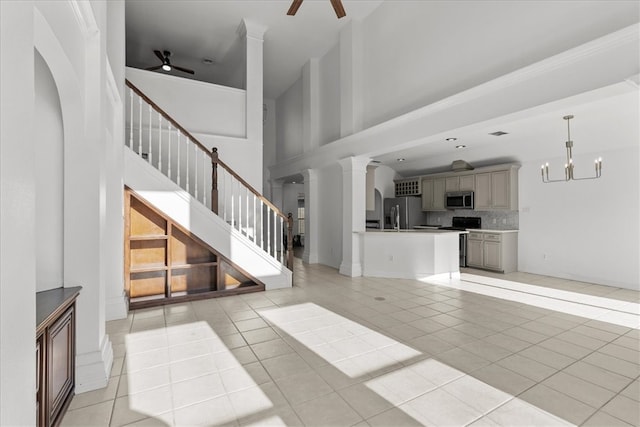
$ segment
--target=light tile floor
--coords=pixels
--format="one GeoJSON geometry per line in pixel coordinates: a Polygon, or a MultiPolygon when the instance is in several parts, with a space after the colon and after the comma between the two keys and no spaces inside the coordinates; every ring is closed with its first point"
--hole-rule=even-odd
{"type": "Polygon", "coordinates": [[[466,268],[460,281],[427,281],[345,277],[328,267],[296,263],[294,288],[134,311],[127,319],[108,322],[107,329],[116,356],[107,388],[75,396],[62,425],[179,425],[436,426],[541,426],[560,425],[619,426],[640,425],[639,292],[524,273],[499,275],[466,268]]]}

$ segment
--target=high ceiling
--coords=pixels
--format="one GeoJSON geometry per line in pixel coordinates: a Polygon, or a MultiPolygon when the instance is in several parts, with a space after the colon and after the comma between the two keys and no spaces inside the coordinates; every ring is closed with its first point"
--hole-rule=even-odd
{"type": "Polygon", "coordinates": [[[244,78],[244,61],[243,48],[237,29],[243,19],[268,28],[264,38],[264,96],[268,99],[275,99],[299,77],[301,68],[312,57],[320,57],[330,49],[338,40],[340,30],[352,19],[362,19],[381,4],[383,0],[342,0],[347,16],[341,19],[337,18],[329,0],[305,0],[295,16],[286,16],[291,0],[272,1],[268,0],[217,0],[213,1],[193,0],[126,0],[126,66],[144,68],[160,65],[160,60],[154,55],[153,50],[170,51],[172,64],[196,70],[193,77],[178,71],[170,72],[183,77],[235,87],[242,87],[244,78]],[[210,59],[214,63],[207,65],[202,59],[210,59]]]}

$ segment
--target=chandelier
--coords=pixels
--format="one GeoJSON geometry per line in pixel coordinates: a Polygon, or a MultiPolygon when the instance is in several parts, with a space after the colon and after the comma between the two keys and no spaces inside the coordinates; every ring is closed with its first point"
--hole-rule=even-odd
{"type": "Polygon", "coordinates": [[[567,115],[562,118],[567,121],[567,129],[568,137],[566,142],[567,160],[564,166],[565,174],[565,178],[552,180],[549,179],[549,162],[546,163],[541,166],[541,174],[543,183],[560,182],[564,182],[572,180],[579,180],[596,179],[601,177],[602,163],[602,159],[601,157],[595,160],[595,176],[576,178],[574,175],[574,165],[572,155],[573,142],[570,136],[570,120],[575,117],[572,115],[567,115]]]}

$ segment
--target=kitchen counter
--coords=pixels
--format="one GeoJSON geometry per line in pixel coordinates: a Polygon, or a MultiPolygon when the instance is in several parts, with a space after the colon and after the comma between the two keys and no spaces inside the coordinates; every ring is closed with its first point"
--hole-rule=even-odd
{"type": "Polygon", "coordinates": [[[380,230],[380,229],[371,230],[367,230],[366,233],[387,233],[391,234],[396,233],[419,234],[428,233],[436,234],[453,233],[459,234],[462,233],[468,233],[468,231],[452,230],[445,230],[434,228],[421,228],[419,229],[403,229],[399,230],[389,229],[380,230]]]}
{"type": "Polygon", "coordinates": [[[468,229],[468,231],[473,232],[479,232],[496,233],[500,234],[509,233],[516,233],[520,231],[517,229],[504,230],[492,229],[468,229]]]}
{"type": "Polygon", "coordinates": [[[418,279],[439,275],[444,278],[456,278],[460,276],[459,265],[459,234],[468,232],[455,230],[424,229],[411,230],[371,230],[364,232],[360,232],[362,245],[361,260],[363,276],[376,277],[418,279]]]}

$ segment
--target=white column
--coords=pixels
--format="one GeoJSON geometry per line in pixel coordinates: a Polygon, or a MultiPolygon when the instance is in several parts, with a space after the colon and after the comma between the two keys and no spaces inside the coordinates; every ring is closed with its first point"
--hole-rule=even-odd
{"type": "MultiPolygon", "coordinates": [[[[267,28],[259,24],[244,19],[237,30],[241,37],[245,37],[246,49],[246,134],[247,141],[251,144],[251,149],[259,151],[259,155],[253,155],[249,157],[256,163],[252,167],[257,168],[254,170],[262,169],[263,131],[263,38],[267,28]]],[[[256,174],[254,180],[249,182],[253,187],[258,189],[262,188],[262,174],[256,174]]]]}
{"type": "MultiPolygon", "coordinates": [[[[113,358],[113,352],[109,338],[105,333],[105,269],[110,255],[106,249],[106,202],[105,123],[103,115],[106,102],[105,85],[106,42],[98,26],[90,29],[85,40],[84,111],[84,137],[77,139],[65,146],[65,286],[82,285],[83,289],[78,299],[76,330],[76,394],[107,386],[113,358]]],[[[98,20],[104,19],[106,12],[104,3],[96,3],[94,15],[98,20]]]]}
{"type": "Polygon", "coordinates": [[[0,426],[36,425],[35,396],[36,373],[35,347],[36,237],[36,172],[34,160],[36,143],[33,130],[35,125],[26,125],[34,116],[34,5],[32,1],[9,2],[0,1],[0,206],[0,404],[0,426]]]}
{"type": "Polygon", "coordinates": [[[349,157],[339,161],[343,171],[342,199],[343,223],[342,254],[343,258],[339,270],[341,274],[353,277],[362,275],[361,255],[360,250],[362,236],[358,233],[365,231],[366,189],[366,167],[371,159],[360,157],[349,157]]]}
{"type": "Polygon", "coordinates": [[[123,0],[111,0],[107,3],[108,23],[108,35],[107,46],[109,60],[117,91],[111,91],[107,97],[109,101],[108,107],[113,109],[113,123],[105,123],[109,130],[107,144],[107,165],[106,176],[107,182],[106,211],[108,255],[107,254],[105,320],[112,320],[126,317],[128,310],[128,299],[124,291],[124,280],[123,276],[124,266],[123,254],[124,248],[123,238],[124,230],[123,205],[124,196],[123,192],[124,146],[122,142],[125,130],[125,109],[124,102],[129,102],[124,90],[125,60],[125,6],[123,0]]]}
{"type": "Polygon", "coordinates": [[[318,254],[319,226],[320,211],[318,177],[318,171],[315,169],[307,169],[302,172],[304,179],[305,209],[305,234],[304,243],[303,262],[311,264],[318,264],[318,254]]]}
{"type": "MultiPolygon", "coordinates": [[[[271,180],[271,202],[282,211],[284,208],[284,195],[283,180],[271,180]]],[[[280,230],[274,229],[274,225],[273,214],[270,214],[269,217],[271,230],[270,234],[271,246],[272,247],[277,244],[276,251],[280,249],[280,246],[279,246],[281,238],[280,230]]]]}
{"type": "Polygon", "coordinates": [[[320,103],[319,62],[318,58],[311,58],[304,66],[302,72],[302,80],[303,92],[302,96],[303,114],[303,152],[307,152],[319,146],[320,103]]]}
{"type": "Polygon", "coordinates": [[[340,82],[341,96],[340,100],[341,112],[341,116],[340,133],[341,137],[357,133],[363,129],[363,92],[362,88],[363,76],[363,48],[362,25],[361,21],[351,20],[343,29],[340,34],[339,46],[340,50],[340,82]]]}

